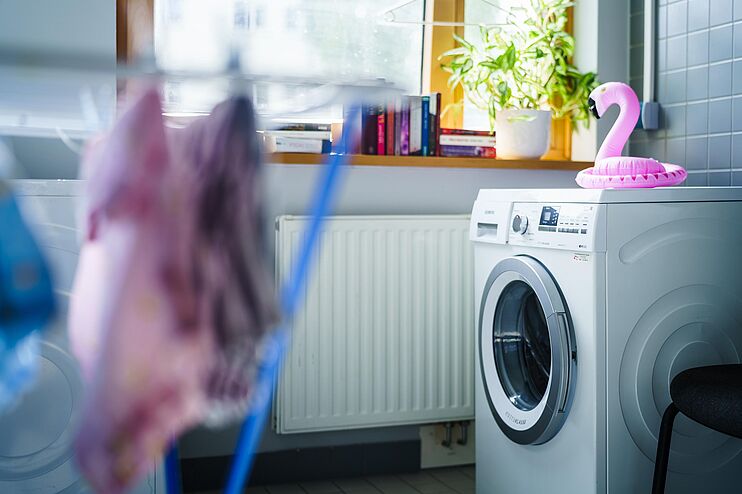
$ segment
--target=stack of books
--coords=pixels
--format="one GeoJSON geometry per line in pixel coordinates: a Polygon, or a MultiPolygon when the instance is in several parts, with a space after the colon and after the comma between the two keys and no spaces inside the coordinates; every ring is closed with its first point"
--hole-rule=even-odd
{"type": "Polygon", "coordinates": [[[360,153],[369,155],[428,156],[438,156],[438,138],[440,134],[441,93],[434,93],[426,96],[400,96],[384,105],[363,105],[361,113],[360,153]]]}
{"type": "Polygon", "coordinates": [[[439,144],[440,156],[451,157],[475,157],[496,158],[496,140],[495,135],[485,131],[481,131],[454,129],[443,128],[439,138],[439,144]]]}
{"type": "Polygon", "coordinates": [[[281,123],[273,130],[260,131],[264,153],[306,153],[319,154],[331,152],[331,141],[332,135],[331,124],[317,123],[281,123]]]}

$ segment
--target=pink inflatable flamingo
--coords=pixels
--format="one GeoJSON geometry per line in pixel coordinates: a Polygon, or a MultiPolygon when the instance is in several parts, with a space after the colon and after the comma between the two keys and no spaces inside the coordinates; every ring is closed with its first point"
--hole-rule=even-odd
{"type": "Polygon", "coordinates": [[[637,96],[628,85],[618,82],[609,82],[601,85],[591,92],[588,102],[590,109],[596,118],[600,118],[611,105],[617,104],[621,110],[618,117],[599,150],[595,160],[595,166],[581,171],[576,177],[576,181],[581,187],[598,189],[611,188],[647,188],[676,185],[686,180],[687,172],[678,165],[662,163],[652,158],[629,157],[621,156],[622,150],[637,122],[640,114],[640,106],[637,96]]]}

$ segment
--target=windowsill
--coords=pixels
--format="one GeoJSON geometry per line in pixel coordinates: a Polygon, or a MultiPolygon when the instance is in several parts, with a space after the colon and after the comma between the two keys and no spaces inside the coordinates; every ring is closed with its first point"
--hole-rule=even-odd
{"type": "MultiPolygon", "coordinates": [[[[593,165],[592,162],[557,160],[510,160],[486,158],[448,157],[398,156],[359,155],[352,155],[350,164],[364,166],[387,166],[420,167],[514,169],[578,171],[593,165]]],[[[329,155],[298,153],[275,153],[267,156],[267,162],[274,164],[312,165],[324,163],[329,155]]]]}

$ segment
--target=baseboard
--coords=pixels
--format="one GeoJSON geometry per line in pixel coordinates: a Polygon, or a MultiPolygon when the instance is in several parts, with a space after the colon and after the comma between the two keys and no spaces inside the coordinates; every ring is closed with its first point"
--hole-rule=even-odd
{"type": "MultiPolygon", "coordinates": [[[[256,455],[254,470],[248,485],[263,485],[322,480],[337,478],[396,474],[420,471],[421,444],[419,440],[406,441],[301,449],[263,453],[256,455]]],[[[194,492],[224,489],[226,476],[232,461],[232,456],[183,459],[181,463],[183,487],[184,492],[194,492]]]]}

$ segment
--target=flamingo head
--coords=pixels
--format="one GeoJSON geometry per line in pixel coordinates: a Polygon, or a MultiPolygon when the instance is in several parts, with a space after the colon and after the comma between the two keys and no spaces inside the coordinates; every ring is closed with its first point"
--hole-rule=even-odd
{"type": "Polygon", "coordinates": [[[634,91],[629,85],[619,82],[609,82],[601,85],[596,88],[590,93],[588,101],[588,107],[591,113],[598,119],[602,117],[608,108],[614,104],[621,104],[625,102],[635,102],[638,106],[638,99],[634,91]]]}

